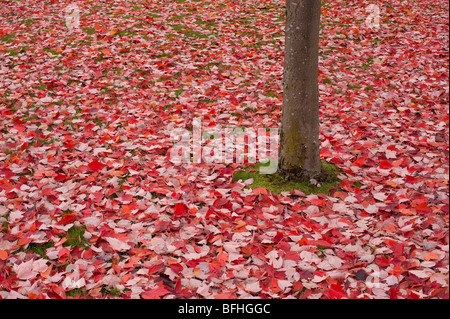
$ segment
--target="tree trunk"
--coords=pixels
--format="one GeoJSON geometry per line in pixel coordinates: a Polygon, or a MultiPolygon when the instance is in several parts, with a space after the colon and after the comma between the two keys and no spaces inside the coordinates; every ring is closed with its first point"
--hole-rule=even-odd
{"type": "Polygon", "coordinates": [[[318,177],[321,171],[319,129],[319,101],[318,78],[318,61],[319,29],[321,9],[321,0],[287,0],[286,9],[287,9],[286,24],[283,89],[283,97],[279,159],[279,173],[292,179],[309,180],[318,177]]]}

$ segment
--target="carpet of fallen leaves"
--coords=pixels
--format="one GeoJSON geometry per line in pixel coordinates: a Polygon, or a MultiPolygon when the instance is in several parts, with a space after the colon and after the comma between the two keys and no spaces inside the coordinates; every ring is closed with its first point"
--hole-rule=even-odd
{"type": "Polygon", "coordinates": [[[274,195],[264,189],[250,189],[242,182],[232,182],[232,174],[243,165],[208,164],[173,165],[166,156],[172,145],[170,134],[176,127],[189,127],[194,116],[202,116],[209,126],[226,124],[244,127],[278,127],[282,94],[281,87],[284,39],[284,2],[279,0],[249,1],[216,0],[114,1],[0,1],[0,298],[448,298],[449,131],[448,98],[448,0],[380,1],[380,28],[366,25],[370,1],[324,0],[320,40],[321,158],[338,166],[343,185],[329,194],[307,195],[297,192],[274,195]],[[79,9],[79,27],[66,21],[66,6],[76,3],[79,9]]]}

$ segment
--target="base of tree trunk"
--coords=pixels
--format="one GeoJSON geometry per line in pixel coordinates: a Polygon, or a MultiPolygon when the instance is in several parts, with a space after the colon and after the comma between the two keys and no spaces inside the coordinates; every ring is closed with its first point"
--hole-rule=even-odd
{"type": "Polygon", "coordinates": [[[313,179],[320,183],[332,182],[336,180],[336,173],[330,170],[327,165],[322,162],[321,172],[313,174],[312,173],[302,169],[284,169],[278,168],[277,174],[289,180],[297,182],[309,182],[313,179]]]}

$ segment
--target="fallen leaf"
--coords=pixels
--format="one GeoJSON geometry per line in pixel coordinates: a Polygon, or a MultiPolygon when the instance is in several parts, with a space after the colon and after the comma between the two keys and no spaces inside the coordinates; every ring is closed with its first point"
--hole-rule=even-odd
{"type": "Polygon", "coordinates": [[[436,260],[440,259],[440,257],[437,253],[433,252],[429,252],[425,253],[421,256],[427,261],[432,260],[436,260]]]}
{"type": "Polygon", "coordinates": [[[158,287],[158,288],[146,291],[140,295],[144,299],[160,299],[164,296],[170,293],[170,291],[163,287],[158,287]]]}
{"type": "Polygon", "coordinates": [[[0,260],[6,260],[8,256],[8,252],[4,250],[0,249],[0,260]]]}
{"type": "Polygon", "coordinates": [[[99,162],[98,159],[95,159],[95,160],[91,162],[88,164],[88,168],[95,171],[99,171],[103,169],[106,165],[103,165],[105,164],[99,162]]]}

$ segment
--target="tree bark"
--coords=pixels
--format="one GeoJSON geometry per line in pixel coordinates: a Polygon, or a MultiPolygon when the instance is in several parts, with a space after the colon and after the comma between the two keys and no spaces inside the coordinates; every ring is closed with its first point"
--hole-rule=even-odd
{"type": "Polygon", "coordinates": [[[285,52],[284,58],[283,95],[279,159],[279,173],[293,179],[309,180],[318,177],[321,171],[319,129],[319,105],[318,72],[319,26],[320,25],[321,5],[321,0],[287,0],[286,8],[287,12],[286,17],[285,52]]]}

